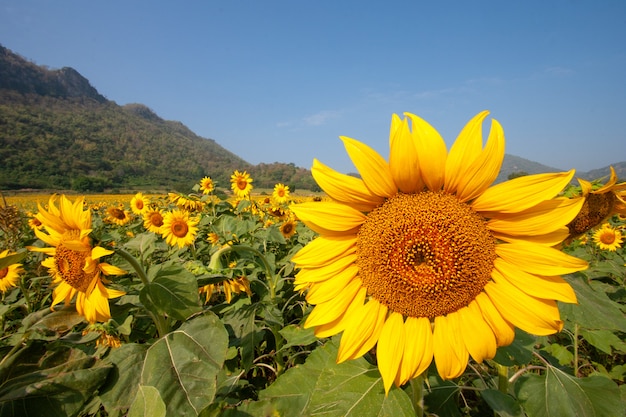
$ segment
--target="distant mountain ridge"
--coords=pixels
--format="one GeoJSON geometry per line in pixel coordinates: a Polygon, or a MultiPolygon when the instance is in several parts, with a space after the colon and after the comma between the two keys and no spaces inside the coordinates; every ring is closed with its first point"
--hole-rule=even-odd
{"type": "MultiPolygon", "coordinates": [[[[203,177],[209,174],[221,187],[228,188],[230,175],[235,169],[248,171],[253,176],[255,186],[270,188],[277,182],[288,184],[293,188],[319,190],[308,169],[297,167],[292,163],[251,164],[219,145],[214,140],[200,137],[180,122],[163,120],[146,105],[136,103],[120,106],[104,97],[77,71],[68,67],[56,70],[34,64],[0,45],[0,161],[0,188],[16,189],[23,188],[63,188],[87,191],[140,187],[170,187],[186,191],[203,177]]],[[[512,175],[562,171],[517,156],[506,154],[497,182],[505,181],[512,175]]],[[[577,177],[591,180],[610,175],[609,166],[587,172],[577,172],[577,177]]],[[[621,179],[626,177],[626,161],[613,165],[621,179]]]]}

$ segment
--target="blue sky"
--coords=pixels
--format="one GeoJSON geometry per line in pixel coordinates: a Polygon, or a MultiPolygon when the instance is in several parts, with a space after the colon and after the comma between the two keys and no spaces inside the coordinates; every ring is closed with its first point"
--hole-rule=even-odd
{"type": "Polygon", "coordinates": [[[398,1],[392,2],[268,0],[264,1],[87,1],[1,0],[0,5],[0,44],[34,62],[54,68],[73,67],[89,80],[100,93],[119,104],[144,103],[164,119],[180,121],[200,136],[211,138],[251,163],[291,162],[309,168],[314,157],[342,172],[355,172],[338,136],[344,135],[363,141],[387,157],[389,124],[393,113],[412,112],[429,121],[451,145],[461,128],[474,115],[485,108],[503,125],[507,141],[506,152],[561,169],[589,170],[626,160],[626,1],[398,1]]]}

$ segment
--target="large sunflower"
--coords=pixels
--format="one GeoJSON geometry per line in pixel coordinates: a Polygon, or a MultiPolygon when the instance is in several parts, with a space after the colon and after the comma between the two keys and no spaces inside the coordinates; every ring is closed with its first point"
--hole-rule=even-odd
{"type": "Polygon", "coordinates": [[[509,344],[514,340],[514,325],[532,334],[545,335],[560,331],[563,326],[555,300],[573,303],[577,299],[572,289],[559,275],[585,269],[586,263],[552,248],[568,236],[567,225],[580,210],[583,199],[554,198],[573,177],[574,172],[530,175],[489,187],[497,177],[504,155],[504,136],[501,126],[494,119],[488,141],[483,149],[481,124],[487,115],[486,110],[474,117],[462,130],[449,152],[437,131],[420,117],[406,113],[409,120],[393,115],[390,134],[390,158],[389,163],[368,146],[350,138],[342,137],[346,150],[363,179],[341,174],[314,160],[312,170],[315,180],[333,201],[296,203],[291,208],[298,218],[320,235],[292,258],[300,270],[295,278],[296,289],[307,289],[307,301],[315,306],[305,322],[306,327],[315,327],[316,336],[325,337],[343,332],[337,359],[341,362],[361,356],[377,345],[377,360],[386,392],[394,384],[400,386],[423,372],[434,359],[439,373],[445,379],[459,377],[464,371],[470,356],[477,362],[494,357],[497,347],[509,344]]]}
{"type": "Polygon", "coordinates": [[[114,252],[98,246],[93,248],[89,236],[91,229],[91,214],[89,210],[83,211],[84,197],[77,198],[73,203],[62,194],[59,201],[59,206],[56,205],[56,196],[51,196],[47,210],[38,205],[39,211],[36,217],[41,222],[47,233],[34,228],[35,235],[53,248],[44,248],[28,247],[33,251],[43,252],[50,256],[43,261],[42,265],[48,268],[54,284],[52,307],[63,301],[68,305],[75,297],[77,311],[91,323],[108,321],[111,317],[108,300],[125,294],[124,292],[105,287],[104,283],[109,283],[101,275],[123,275],[125,271],[108,263],[100,262],[99,259],[114,252]]]}
{"type": "Polygon", "coordinates": [[[134,214],[141,215],[145,212],[150,208],[150,199],[145,196],[141,192],[137,192],[132,198],[130,204],[131,209],[134,214]]]}
{"type": "Polygon", "coordinates": [[[238,198],[244,198],[248,197],[250,193],[253,188],[252,184],[253,180],[250,176],[246,171],[241,172],[236,169],[231,176],[231,187],[233,191],[238,198]]]}

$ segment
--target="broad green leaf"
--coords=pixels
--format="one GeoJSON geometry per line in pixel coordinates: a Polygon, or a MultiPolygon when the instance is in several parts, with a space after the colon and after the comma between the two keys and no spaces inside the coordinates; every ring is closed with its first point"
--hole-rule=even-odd
{"type": "Polygon", "coordinates": [[[154,252],[155,248],[154,244],[157,240],[157,235],[154,233],[142,233],[137,235],[129,241],[125,243],[124,247],[131,249],[139,253],[142,259],[146,259],[154,252]]]}
{"type": "Polygon", "coordinates": [[[148,349],[141,374],[141,384],[156,387],[167,407],[167,415],[186,416],[195,416],[214,400],[217,384],[217,375],[223,365],[228,346],[228,333],[217,317],[212,313],[208,312],[186,322],[178,329],[166,335],[155,343],[148,349]]]}
{"type": "Polygon", "coordinates": [[[500,391],[491,389],[487,389],[480,391],[480,394],[485,401],[499,417],[523,417],[524,415],[518,402],[512,397],[500,391]]]}
{"type": "Polygon", "coordinates": [[[516,328],[515,331],[515,338],[511,345],[500,347],[497,349],[496,356],[492,359],[499,364],[504,366],[525,365],[531,360],[533,354],[534,346],[536,342],[536,337],[516,328]]]}
{"type": "Polygon", "coordinates": [[[27,256],[28,252],[26,249],[20,249],[15,253],[2,258],[0,258],[0,270],[1,270],[15,264],[19,263],[27,256]]]}
{"type": "Polygon", "coordinates": [[[603,376],[592,376],[584,378],[576,378],[552,366],[548,366],[544,376],[527,374],[520,378],[515,385],[516,394],[528,417],[560,417],[565,416],[588,417],[620,416],[624,414],[624,406],[621,400],[618,386],[611,380],[603,376]]]}
{"type": "Polygon", "coordinates": [[[280,349],[285,349],[289,347],[296,346],[304,346],[312,344],[319,340],[315,335],[313,329],[311,328],[306,329],[301,326],[291,324],[281,329],[279,332],[285,339],[286,341],[280,349]]]}
{"type": "Polygon", "coordinates": [[[622,353],[626,353],[626,343],[614,333],[608,330],[582,330],[581,331],[582,337],[589,343],[607,354],[613,354],[613,348],[622,352],[622,353]]]}
{"type": "Polygon", "coordinates": [[[177,265],[172,265],[160,270],[151,282],[146,285],[140,292],[140,300],[149,308],[158,310],[157,312],[166,314],[178,320],[184,320],[201,310],[196,279],[190,272],[177,265]]]}
{"type": "Polygon", "coordinates": [[[557,359],[560,365],[567,365],[572,363],[574,359],[574,354],[567,349],[569,348],[556,343],[548,344],[541,350],[545,351],[557,359]]]}
{"type": "Polygon", "coordinates": [[[425,391],[424,400],[426,415],[434,415],[444,417],[462,417],[459,408],[458,398],[461,391],[459,386],[455,382],[441,379],[437,372],[434,364],[429,368],[428,387],[425,391]]]}
{"type": "Polygon", "coordinates": [[[43,315],[41,318],[30,326],[27,332],[27,336],[31,339],[51,340],[55,340],[78,324],[84,322],[84,317],[79,314],[74,307],[62,307],[57,310],[52,311],[48,314],[43,315]]]}
{"type": "Polygon", "coordinates": [[[147,345],[143,345],[131,343],[112,350],[106,359],[113,367],[104,386],[100,390],[100,399],[107,412],[109,417],[120,417],[124,415],[130,406],[136,396],[147,348],[147,345]]]}
{"type": "MultiPolygon", "coordinates": [[[[72,416],[77,414],[103,383],[112,367],[87,355],[78,349],[69,349],[63,359],[61,364],[48,368],[41,368],[7,379],[0,387],[0,415],[5,416],[25,417],[32,416],[72,416]]],[[[47,361],[40,361],[42,366],[46,365],[47,361]]],[[[54,362],[59,362],[58,357],[54,362]]]]}
{"type": "Polygon", "coordinates": [[[566,278],[575,291],[578,299],[578,304],[559,303],[559,307],[562,317],[566,319],[571,323],[575,323],[586,329],[607,330],[618,330],[626,333],[626,317],[620,308],[620,305],[612,300],[603,292],[597,291],[588,284],[584,282],[580,275],[570,275],[566,278]]]}
{"type": "MultiPolygon", "coordinates": [[[[366,416],[413,416],[415,412],[409,398],[402,390],[393,387],[386,397],[382,380],[377,368],[362,358],[336,364],[336,358],[339,341],[335,338],[314,350],[303,365],[298,365],[285,372],[268,388],[259,393],[259,398],[263,404],[271,403],[276,409],[279,415],[292,416],[305,416],[322,415],[326,417],[339,416],[361,417],[366,416]]],[[[249,404],[239,408],[242,412],[258,406],[249,404]]]]}
{"type": "Polygon", "coordinates": [[[166,406],[162,399],[158,390],[154,387],[150,386],[140,385],[137,392],[137,395],[130,408],[128,413],[128,417],[166,417],[166,406]]]}

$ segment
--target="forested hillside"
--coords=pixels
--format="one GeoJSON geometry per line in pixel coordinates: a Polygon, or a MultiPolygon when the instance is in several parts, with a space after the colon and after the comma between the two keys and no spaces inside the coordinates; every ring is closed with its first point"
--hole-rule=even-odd
{"type": "Polygon", "coordinates": [[[220,187],[229,188],[229,176],[236,169],[251,172],[256,187],[271,187],[277,182],[283,182],[294,188],[317,189],[309,171],[287,163],[262,164],[253,166],[211,139],[199,137],[179,122],[165,121],[143,104],[119,105],[104,98],[79,74],[70,68],[51,70],[33,64],[0,46],[0,159],[0,189],[38,188],[95,191],[141,187],[164,187],[187,191],[204,176],[211,176],[220,187]]]}

